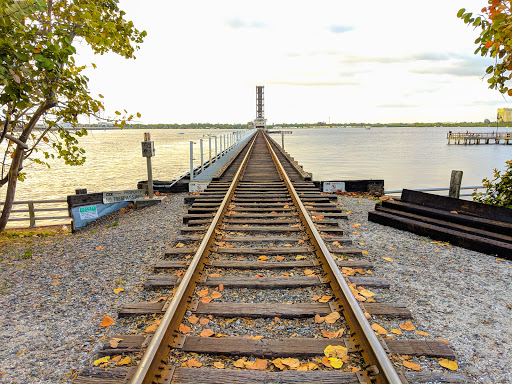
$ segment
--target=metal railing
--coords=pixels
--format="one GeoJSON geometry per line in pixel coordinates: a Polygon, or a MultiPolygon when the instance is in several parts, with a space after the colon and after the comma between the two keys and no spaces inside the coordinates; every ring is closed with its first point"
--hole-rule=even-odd
{"type": "MultiPolygon", "coordinates": [[[[15,209],[11,210],[11,215],[8,221],[9,222],[29,221],[29,227],[36,227],[36,221],[47,220],[66,220],[70,221],[71,219],[69,215],[63,216],[36,216],[36,213],[41,212],[45,212],[68,211],[67,203],[67,199],[56,199],[52,200],[39,200],[17,201],[13,202],[13,205],[28,205],[27,209],[15,209]],[[65,204],[65,206],[53,206],[45,208],[36,208],[35,204],[47,204],[60,205],[65,204]],[[28,213],[28,216],[19,217],[18,213],[28,213]]],[[[0,202],[0,206],[4,206],[4,202],[0,202]]]]}
{"type": "MultiPolygon", "coordinates": [[[[417,191],[426,192],[431,191],[435,192],[442,191],[448,191],[451,189],[448,187],[443,187],[435,188],[431,187],[433,188],[422,188],[412,189],[410,190],[417,191]]],[[[398,190],[385,190],[384,193],[385,195],[394,194],[398,194],[402,192],[402,189],[398,190]]],[[[485,187],[481,186],[467,186],[463,187],[460,187],[461,190],[465,189],[469,189],[473,190],[478,189],[482,189],[485,187]]],[[[472,194],[460,194],[461,198],[463,196],[472,196],[472,194]]]]}

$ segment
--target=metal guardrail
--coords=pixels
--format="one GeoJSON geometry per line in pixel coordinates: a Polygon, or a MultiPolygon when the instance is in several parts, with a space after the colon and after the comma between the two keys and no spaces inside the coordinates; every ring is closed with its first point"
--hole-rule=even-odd
{"type": "MultiPolygon", "coordinates": [[[[433,187],[431,188],[422,188],[412,189],[410,190],[417,191],[425,192],[432,191],[448,191],[451,189],[448,187],[442,187],[436,188],[438,187],[433,187]]],[[[386,195],[393,194],[397,194],[402,192],[402,189],[398,190],[385,190],[384,193],[386,195]]],[[[463,187],[460,187],[461,191],[463,189],[473,189],[471,190],[478,189],[482,189],[485,187],[481,186],[467,186],[463,187]]],[[[460,194],[460,196],[470,196],[473,194],[460,194]]]]}
{"type": "MultiPolygon", "coordinates": [[[[22,221],[29,221],[29,227],[36,227],[36,220],[65,220],[63,219],[71,220],[70,215],[62,216],[42,216],[36,217],[36,212],[41,212],[68,211],[66,199],[55,199],[53,200],[37,200],[17,201],[13,202],[13,205],[26,205],[29,207],[26,209],[15,209],[11,210],[11,214],[24,213],[29,213],[28,217],[15,217],[11,216],[7,222],[22,221]],[[35,204],[66,204],[66,207],[61,207],[35,208],[35,204]]],[[[0,206],[4,206],[4,202],[0,202],[0,206]]]]}

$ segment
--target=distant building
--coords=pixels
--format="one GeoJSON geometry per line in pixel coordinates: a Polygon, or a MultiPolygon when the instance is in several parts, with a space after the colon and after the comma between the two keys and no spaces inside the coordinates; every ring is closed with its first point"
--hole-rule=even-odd
{"type": "Polygon", "coordinates": [[[503,122],[511,122],[512,120],[512,108],[499,108],[497,112],[498,119],[503,122]]]}

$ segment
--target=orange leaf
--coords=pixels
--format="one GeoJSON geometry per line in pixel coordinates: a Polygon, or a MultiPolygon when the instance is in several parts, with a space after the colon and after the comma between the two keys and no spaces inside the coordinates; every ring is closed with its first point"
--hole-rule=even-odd
{"type": "Polygon", "coordinates": [[[225,245],[225,241],[215,241],[214,244],[222,247],[225,245]]]}
{"type": "Polygon", "coordinates": [[[445,339],[439,338],[436,339],[436,340],[444,342],[446,345],[450,345],[451,343],[451,342],[445,339]]]}
{"type": "Polygon", "coordinates": [[[101,246],[99,246],[95,249],[98,250],[102,250],[105,249],[101,246]]]}
{"type": "Polygon", "coordinates": [[[179,331],[184,334],[190,333],[191,329],[191,328],[186,325],[182,323],[181,323],[179,327],[179,331]]]}
{"type": "Polygon", "coordinates": [[[495,43],[491,40],[491,41],[486,42],[485,47],[486,48],[488,49],[489,48],[495,43]]]}
{"type": "Polygon", "coordinates": [[[324,318],[325,322],[329,324],[333,324],[334,323],[341,317],[339,313],[340,312],[332,312],[324,318]]]}
{"type": "Polygon", "coordinates": [[[331,296],[322,296],[318,301],[322,303],[326,303],[333,297],[331,296]]]}
{"type": "Polygon", "coordinates": [[[310,300],[316,301],[320,299],[322,297],[319,295],[315,295],[317,294],[313,295],[312,299],[310,300]]]}
{"type": "Polygon", "coordinates": [[[300,362],[298,359],[294,358],[284,358],[286,359],[281,359],[281,362],[285,365],[292,369],[297,368],[300,366],[300,362]]]}
{"type": "Polygon", "coordinates": [[[320,324],[324,322],[325,318],[320,316],[321,315],[316,314],[315,317],[315,323],[320,324]]]}
{"type": "Polygon", "coordinates": [[[102,320],[100,324],[101,327],[106,327],[110,326],[115,323],[114,319],[108,316],[105,316],[102,320]]]}
{"type": "Polygon", "coordinates": [[[212,300],[213,299],[207,296],[205,296],[201,298],[201,302],[204,303],[210,303],[212,300]]]}
{"type": "Polygon", "coordinates": [[[192,367],[196,367],[198,368],[202,366],[202,363],[201,363],[194,359],[192,359],[187,362],[187,366],[190,368],[192,367]]]}
{"type": "Polygon", "coordinates": [[[420,371],[421,369],[421,368],[418,364],[407,361],[403,361],[403,365],[407,368],[417,371],[420,371]]]}
{"type": "Polygon", "coordinates": [[[209,274],[209,277],[219,277],[221,276],[217,273],[213,273],[209,274]]]}
{"type": "Polygon", "coordinates": [[[264,262],[268,260],[268,257],[263,255],[259,257],[258,257],[257,261],[262,262],[264,262]]]}
{"type": "Polygon", "coordinates": [[[203,325],[207,325],[209,323],[209,319],[205,318],[201,318],[199,321],[200,324],[203,325]]]}
{"type": "Polygon", "coordinates": [[[334,337],[336,338],[340,338],[343,334],[345,330],[346,329],[342,328],[340,329],[334,333],[334,337]]]}
{"type": "Polygon", "coordinates": [[[281,261],[285,259],[283,256],[277,256],[275,258],[277,261],[281,261]]]}
{"type": "Polygon", "coordinates": [[[126,356],[126,357],[119,361],[118,364],[119,365],[127,365],[131,363],[131,358],[128,356],[126,356]]]}
{"type": "Polygon", "coordinates": [[[155,332],[157,330],[158,326],[158,324],[156,323],[154,324],[153,324],[147,327],[144,331],[144,332],[148,333],[155,332]]]}
{"type": "Polygon", "coordinates": [[[219,284],[218,289],[219,292],[223,292],[224,288],[224,285],[223,284],[219,284]]]}
{"type": "Polygon", "coordinates": [[[415,334],[422,336],[428,337],[429,335],[429,333],[422,331],[415,331],[415,334]]]}
{"type": "Polygon", "coordinates": [[[213,330],[209,329],[204,329],[200,334],[201,337],[209,337],[215,334],[215,332],[213,330]]]}
{"type": "Polygon", "coordinates": [[[190,323],[194,325],[195,324],[199,321],[199,318],[197,316],[193,315],[192,315],[187,318],[187,319],[190,323]]]}
{"type": "Polygon", "coordinates": [[[211,296],[212,299],[216,299],[222,297],[222,294],[216,291],[213,291],[210,296],[211,296]]]}
{"type": "Polygon", "coordinates": [[[442,359],[438,362],[441,366],[450,370],[457,370],[458,368],[457,362],[446,359],[442,359]]]}
{"type": "Polygon", "coordinates": [[[176,248],[177,247],[179,248],[184,247],[185,244],[184,244],[180,242],[176,244],[176,248]]]}
{"type": "Polygon", "coordinates": [[[249,362],[245,363],[245,367],[249,370],[264,370],[268,367],[267,366],[268,363],[266,359],[257,359],[253,362],[249,362]]]}
{"type": "Polygon", "coordinates": [[[326,366],[326,367],[331,368],[331,365],[329,359],[325,356],[323,356],[322,360],[321,358],[321,363],[326,366]]]}
{"type": "Polygon", "coordinates": [[[416,328],[412,323],[411,321],[408,321],[404,324],[399,324],[400,328],[404,330],[411,331],[416,329],[416,328]]]}
{"type": "Polygon", "coordinates": [[[214,362],[213,364],[216,368],[220,369],[224,369],[225,367],[226,366],[222,363],[218,362],[214,362]]]}
{"type": "Polygon", "coordinates": [[[201,290],[196,293],[201,297],[207,296],[208,294],[208,290],[209,289],[205,288],[201,290]]]}
{"type": "Polygon", "coordinates": [[[399,329],[394,329],[394,328],[390,330],[390,332],[395,334],[400,335],[402,334],[402,331],[399,329]]]}
{"type": "Polygon", "coordinates": [[[379,325],[375,323],[371,325],[372,329],[378,333],[379,334],[383,335],[388,333],[384,328],[379,325]]]}
{"type": "Polygon", "coordinates": [[[322,336],[325,338],[334,338],[334,332],[330,332],[322,330],[322,336]]]}

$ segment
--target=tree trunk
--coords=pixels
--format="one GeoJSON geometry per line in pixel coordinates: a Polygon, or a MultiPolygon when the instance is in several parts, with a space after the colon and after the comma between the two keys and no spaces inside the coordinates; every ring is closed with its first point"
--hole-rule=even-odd
{"type": "Polygon", "coordinates": [[[0,232],[2,232],[5,228],[11,212],[14,200],[18,175],[19,170],[22,163],[24,150],[19,146],[18,146],[14,154],[13,159],[10,166],[8,174],[8,182],[5,201],[3,207],[2,214],[0,218],[0,232]]]}

